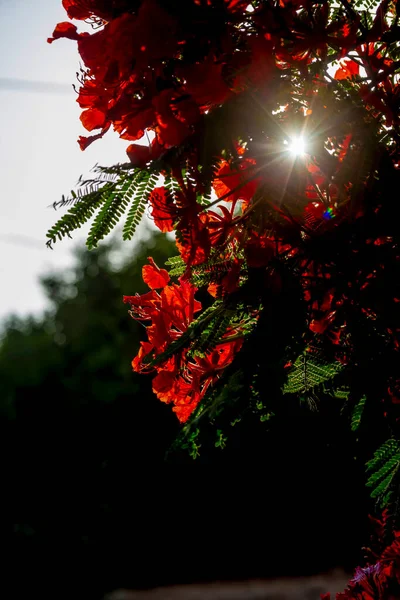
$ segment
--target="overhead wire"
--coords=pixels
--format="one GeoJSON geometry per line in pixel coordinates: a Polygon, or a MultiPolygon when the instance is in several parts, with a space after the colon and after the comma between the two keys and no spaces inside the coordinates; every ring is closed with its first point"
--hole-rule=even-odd
{"type": "Polygon", "coordinates": [[[49,94],[64,95],[71,93],[73,93],[73,89],[72,85],[62,83],[33,80],[0,77],[0,92],[3,91],[29,92],[49,94]]]}

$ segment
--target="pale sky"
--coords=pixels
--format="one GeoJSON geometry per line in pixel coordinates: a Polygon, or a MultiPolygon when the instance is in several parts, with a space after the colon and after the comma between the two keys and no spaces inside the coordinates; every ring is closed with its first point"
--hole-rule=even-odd
{"type": "Polygon", "coordinates": [[[125,150],[129,142],[124,142],[112,131],[82,153],[76,141],[79,135],[91,135],[82,128],[79,120],[80,110],[71,84],[76,82],[75,74],[79,67],[79,57],[76,42],[62,39],[50,44],[46,43],[57,22],[68,20],[60,0],[0,0],[0,20],[2,31],[0,38],[0,166],[1,183],[0,204],[0,320],[12,312],[19,314],[38,313],[45,307],[45,300],[38,283],[38,277],[51,270],[68,268],[72,263],[71,250],[77,242],[84,240],[84,233],[77,233],[72,241],[68,239],[57,243],[52,251],[45,247],[46,231],[62,213],[47,207],[73,188],[79,175],[88,172],[95,163],[108,165],[127,161],[125,150]],[[33,86],[28,82],[43,82],[47,84],[33,86]]]}

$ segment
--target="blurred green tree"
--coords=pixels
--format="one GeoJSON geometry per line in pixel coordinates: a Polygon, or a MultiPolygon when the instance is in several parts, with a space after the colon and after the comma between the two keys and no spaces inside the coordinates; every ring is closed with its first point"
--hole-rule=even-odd
{"type": "MultiPolygon", "coordinates": [[[[9,421],[15,420],[19,428],[24,423],[31,433],[37,427],[46,429],[46,436],[55,436],[61,445],[60,435],[73,440],[75,430],[88,413],[93,423],[102,416],[128,405],[133,407],[137,418],[132,418],[130,425],[132,432],[138,427],[137,435],[142,430],[143,421],[151,416],[152,428],[157,426],[157,402],[152,392],[150,380],[133,374],[130,363],[141,338],[141,326],[129,318],[121,297],[127,290],[131,293],[147,291],[141,276],[142,267],[150,251],[161,264],[174,252],[174,244],[164,236],[156,234],[135,247],[133,254],[128,255],[118,264],[113,263],[113,257],[121,255],[121,250],[114,242],[92,252],[80,248],[76,250],[76,263],[70,272],[46,274],[41,281],[51,306],[39,317],[11,317],[4,322],[0,348],[0,379],[2,383],[0,414],[9,421]]],[[[162,405],[160,415],[163,430],[176,432],[175,417],[170,418],[162,405]]],[[[156,435],[147,451],[165,452],[166,447],[156,435]]],[[[89,438],[94,432],[86,432],[89,438]]]]}

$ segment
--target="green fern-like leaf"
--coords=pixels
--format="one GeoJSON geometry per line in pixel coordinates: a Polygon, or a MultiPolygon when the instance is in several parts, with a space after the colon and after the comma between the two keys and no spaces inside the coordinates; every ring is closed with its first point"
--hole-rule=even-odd
{"type": "Polygon", "coordinates": [[[383,462],[385,462],[391,458],[396,454],[399,449],[399,445],[398,441],[393,438],[390,438],[379,448],[375,452],[373,458],[366,463],[366,470],[372,472],[377,470],[383,462]]]}
{"type": "Polygon", "coordinates": [[[176,194],[180,191],[180,187],[178,182],[177,181],[171,174],[167,174],[165,178],[164,185],[164,186],[168,191],[170,195],[173,199],[176,199],[176,194]]]}
{"type": "Polygon", "coordinates": [[[337,387],[332,389],[333,390],[329,390],[329,388],[325,383],[325,391],[330,391],[331,395],[338,399],[345,400],[349,399],[348,398],[350,393],[350,389],[348,387],[344,386],[337,387]]]}
{"type": "Polygon", "coordinates": [[[383,494],[388,492],[391,483],[393,478],[394,473],[391,471],[388,476],[375,487],[371,493],[371,498],[376,498],[380,496],[383,494]]]}
{"type": "Polygon", "coordinates": [[[126,176],[118,181],[114,186],[112,191],[108,196],[101,209],[94,220],[86,242],[89,249],[95,248],[100,240],[110,233],[118,223],[123,214],[127,209],[138,186],[138,181],[143,176],[141,171],[136,171],[133,176],[126,176]]]}
{"type": "Polygon", "coordinates": [[[365,485],[371,488],[371,497],[376,499],[382,508],[393,502],[394,495],[398,497],[399,490],[397,488],[400,466],[400,446],[397,440],[390,438],[374,453],[374,457],[366,463],[366,470],[371,473],[365,485]]]}
{"type": "Polygon", "coordinates": [[[216,276],[220,280],[229,272],[231,264],[230,261],[219,261],[212,264],[211,263],[206,263],[199,265],[195,265],[192,269],[191,278],[191,282],[197,287],[201,287],[209,284],[216,281],[216,276]]]}
{"type": "Polygon", "coordinates": [[[186,269],[186,265],[182,258],[179,256],[173,256],[175,257],[171,257],[165,262],[166,266],[170,267],[169,270],[169,274],[171,277],[174,276],[180,276],[184,273],[186,269]]]}
{"type": "Polygon", "coordinates": [[[306,351],[298,357],[289,372],[287,381],[283,388],[283,393],[298,394],[305,394],[313,392],[316,387],[332,379],[343,369],[343,365],[339,362],[329,363],[306,351]]]}
{"type": "MultiPolygon", "coordinates": [[[[214,281],[216,274],[220,274],[221,277],[229,271],[230,263],[226,260],[214,262],[211,260],[198,265],[193,265],[191,269],[191,282],[198,287],[209,284],[211,280],[214,281]]],[[[180,256],[176,256],[167,260],[165,264],[170,267],[169,272],[170,276],[180,276],[185,272],[187,265],[180,256]]]]}
{"type": "Polygon", "coordinates": [[[366,484],[368,487],[372,487],[374,485],[385,476],[389,473],[397,466],[400,459],[400,453],[397,453],[384,463],[382,467],[371,475],[366,484]]]}
{"type": "Polygon", "coordinates": [[[82,175],[79,177],[76,190],[71,190],[70,196],[62,196],[61,200],[53,203],[53,209],[64,208],[74,204],[91,195],[105,191],[105,185],[115,183],[129,172],[133,175],[136,169],[129,163],[123,163],[108,167],[104,167],[97,164],[91,169],[97,176],[84,179],[82,175]]]}
{"type": "Polygon", "coordinates": [[[123,240],[131,240],[141,220],[145,211],[150,193],[156,186],[158,177],[158,173],[154,173],[142,172],[140,182],[134,192],[132,203],[127,216],[123,229],[123,240]]]}
{"type": "Polygon", "coordinates": [[[71,237],[71,233],[79,228],[95,216],[88,235],[87,244],[90,249],[96,247],[99,242],[114,229],[125,212],[129,208],[127,217],[123,230],[123,240],[131,239],[144,213],[150,193],[157,183],[158,172],[137,169],[128,164],[123,164],[112,167],[95,166],[93,170],[97,177],[86,179],[79,178],[77,191],[72,191],[70,197],[63,196],[60,202],[53,204],[55,208],[68,206],[72,205],[68,212],[60,218],[47,234],[49,246],[66,236],[71,237]]]}
{"type": "Polygon", "coordinates": [[[220,341],[223,335],[226,331],[230,323],[235,315],[235,311],[225,308],[212,319],[208,323],[196,340],[191,349],[191,354],[196,354],[200,356],[204,356],[215,348],[216,344],[220,341]]]}
{"type": "Polygon", "coordinates": [[[361,420],[365,405],[366,400],[366,396],[364,395],[359,401],[357,404],[354,408],[351,419],[351,429],[353,432],[357,431],[360,425],[361,420]]]}
{"type": "Polygon", "coordinates": [[[48,240],[47,244],[49,247],[59,239],[60,240],[66,236],[71,237],[71,233],[75,231],[85,224],[95,213],[100,206],[106,202],[107,196],[107,192],[111,192],[112,184],[105,189],[94,192],[81,199],[69,209],[67,213],[57,221],[53,227],[48,230],[47,235],[48,240]]]}

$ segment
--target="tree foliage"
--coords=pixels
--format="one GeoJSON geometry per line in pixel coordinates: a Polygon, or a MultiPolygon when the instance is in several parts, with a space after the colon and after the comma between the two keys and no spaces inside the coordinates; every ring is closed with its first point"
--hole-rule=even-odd
{"type": "MultiPolygon", "coordinates": [[[[77,101],[83,110],[81,120],[88,131],[100,130],[98,134],[78,139],[82,149],[104,136],[111,127],[125,140],[132,142],[127,149],[130,164],[109,172],[101,169],[86,193],[76,194],[72,208],[48,234],[51,242],[76,228],[97,211],[87,242],[91,248],[110,231],[131,202],[124,233],[129,238],[147,203],[156,226],[163,232],[175,231],[179,257],[169,262],[170,273],[152,260],[143,268],[143,278],[150,290],[144,295],[124,296],[132,317],[145,324],[147,335],[132,363],[135,371],[153,373],[152,388],[158,399],[169,404],[184,425],[180,441],[197,458],[202,428],[208,419],[216,426],[218,447],[226,446],[226,433],[219,420],[235,423],[249,412],[261,411],[260,420],[268,422],[293,395],[315,409],[324,402],[341,401],[351,429],[361,435],[372,424],[387,431],[391,440],[399,440],[399,402],[400,208],[392,191],[400,188],[399,116],[400,36],[398,3],[388,0],[366,2],[303,0],[190,0],[183,5],[169,0],[63,0],[70,19],[91,20],[96,30],[82,33],[70,22],[58,24],[49,42],[65,37],[76,41],[83,64],[77,101]],[[147,134],[147,146],[136,143],[147,134]]],[[[399,566],[398,533],[400,521],[397,453],[392,453],[368,483],[386,511],[385,528],[390,514],[391,539],[376,565],[390,564],[390,568],[375,566],[382,588],[399,585],[393,574],[399,566]]],[[[371,572],[367,571],[345,591],[345,598],[355,598],[361,585],[367,595],[371,572]]]]}

